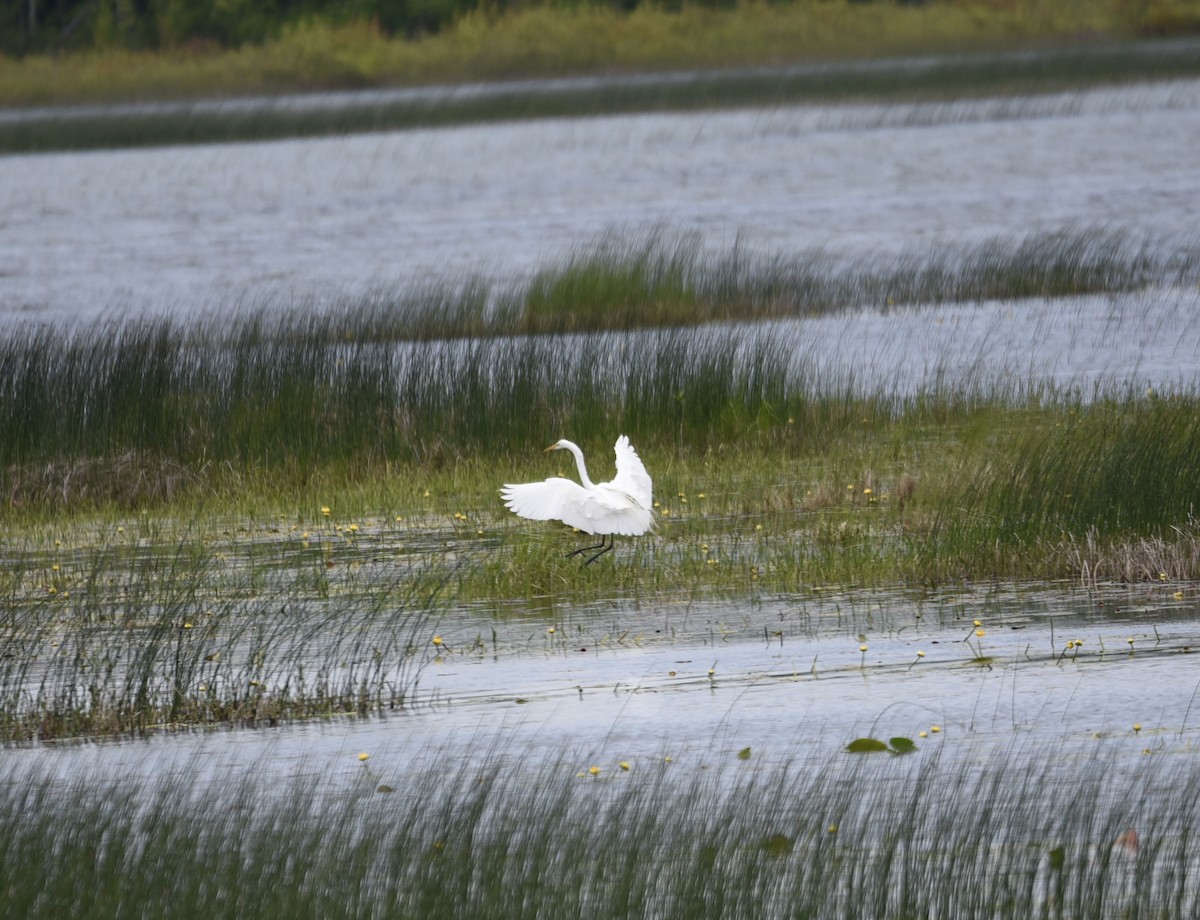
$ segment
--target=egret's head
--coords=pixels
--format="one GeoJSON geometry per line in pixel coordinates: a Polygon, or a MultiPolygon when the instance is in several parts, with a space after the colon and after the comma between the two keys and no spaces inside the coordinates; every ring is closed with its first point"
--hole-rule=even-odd
{"type": "Polygon", "coordinates": [[[559,440],[545,449],[544,452],[548,452],[557,450],[566,449],[566,440],[559,440]]]}

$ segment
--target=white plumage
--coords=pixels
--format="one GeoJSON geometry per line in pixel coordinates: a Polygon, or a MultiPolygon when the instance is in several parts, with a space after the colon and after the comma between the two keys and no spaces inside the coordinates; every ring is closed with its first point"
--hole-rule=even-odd
{"type": "Polygon", "coordinates": [[[560,477],[553,477],[541,482],[504,485],[500,492],[506,506],[519,516],[534,520],[557,520],[590,535],[603,535],[600,544],[579,549],[568,555],[575,555],[595,548],[600,551],[587,560],[587,565],[612,548],[612,535],[641,535],[654,526],[652,482],[641,460],[625,435],[621,435],[615,443],[616,475],[610,482],[594,484],[588,475],[582,451],[575,443],[563,438],[545,450],[568,450],[573,454],[582,484],[560,477]]]}

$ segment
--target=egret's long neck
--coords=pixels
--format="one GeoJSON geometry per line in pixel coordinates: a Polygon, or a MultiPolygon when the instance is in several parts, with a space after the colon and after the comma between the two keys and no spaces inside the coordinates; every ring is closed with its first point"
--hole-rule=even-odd
{"type": "Polygon", "coordinates": [[[572,442],[565,442],[565,446],[574,456],[582,485],[587,489],[591,490],[596,487],[588,475],[583,454],[580,448],[572,442]]]}

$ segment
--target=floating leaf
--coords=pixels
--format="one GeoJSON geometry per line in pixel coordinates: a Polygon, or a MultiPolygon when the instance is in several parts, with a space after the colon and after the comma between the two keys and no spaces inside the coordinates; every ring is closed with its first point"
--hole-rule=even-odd
{"type": "Polygon", "coordinates": [[[858,738],[848,744],[846,750],[851,753],[867,753],[888,751],[888,747],[884,742],[871,738],[858,738]]]}
{"type": "Polygon", "coordinates": [[[1061,871],[1065,865],[1065,848],[1061,845],[1049,851],[1049,860],[1051,868],[1056,871],[1061,871]]]}
{"type": "Polygon", "coordinates": [[[390,793],[394,791],[392,787],[386,784],[380,784],[376,790],[377,793],[384,794],[390,793]]]}
{"type": "Polygon", "coordinates": [[[907,754],[915,752],[917,748],[914,742],[910,739],[906,737],[894,737],[889,740],[889,744],[892,751],[897,754],[907,754]]]}
{"type": "Polygon", "coordinates": [[[794,842],[784,834],[778,833],[768,836],[763,840],[761,845],[763,850],[770,856],[785,856],[792,852],[794,846],[794,842]]]}
{"type": "Polygon", "coordinates": [[[742,760],[749,760],[751,756],[751,747],[745,747],[737,753],[737,759],[742,760]]]}

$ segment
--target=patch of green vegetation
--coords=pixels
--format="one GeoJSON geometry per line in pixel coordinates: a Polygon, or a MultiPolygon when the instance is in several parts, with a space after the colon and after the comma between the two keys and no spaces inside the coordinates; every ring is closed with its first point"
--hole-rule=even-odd
{"type": "Polygon", "coordinates": [[[440,606],[434,602],[441,586],[416,560],[386,568],[346,559],[341,547],[357,532],[314,524],[311,534],[277,524],[252,530],[243,522],[222,532],[211,523],[201,529],[145,516],[127,523],[53,528],[54,539],[6,540],[0,574],[2,654],[0,658],[0,739],[5,741],[112,735],[131,736],[187,725],[265,725],[302,718],[378,714],[404,706],[418,680],[440,606]]]}
{"type": "MultiPolygon", "coordinates": [[[[911,251],[869,267],[847,266],[825,251],[784,256],[747,253],[737,244],[728,252],[709,252],[692,239],[655,234],[633,241],[610,236],[570,254],[562,263],[539,271],[528,285],[502,296],[491,325],[494,332],[554,333],[694,325],[716,322],[820,315],[870,306],[882,309],[897,305],[1066,296],[1095,292],[1133,290],[1155,282],[1186,283],[1200,276],[1200,252],[1187,252],[1166,265],[1149,240],[1131,240],[1128,235],[1100,230],[1031,233],[1019,242],[997,238],[937,251],[911,251]]],[[[450,312],[446,332],[470,313],[462,309],[450,312]]],[[[476,334],[479,323],[470,325],[466,334],[476,334]]]]}

